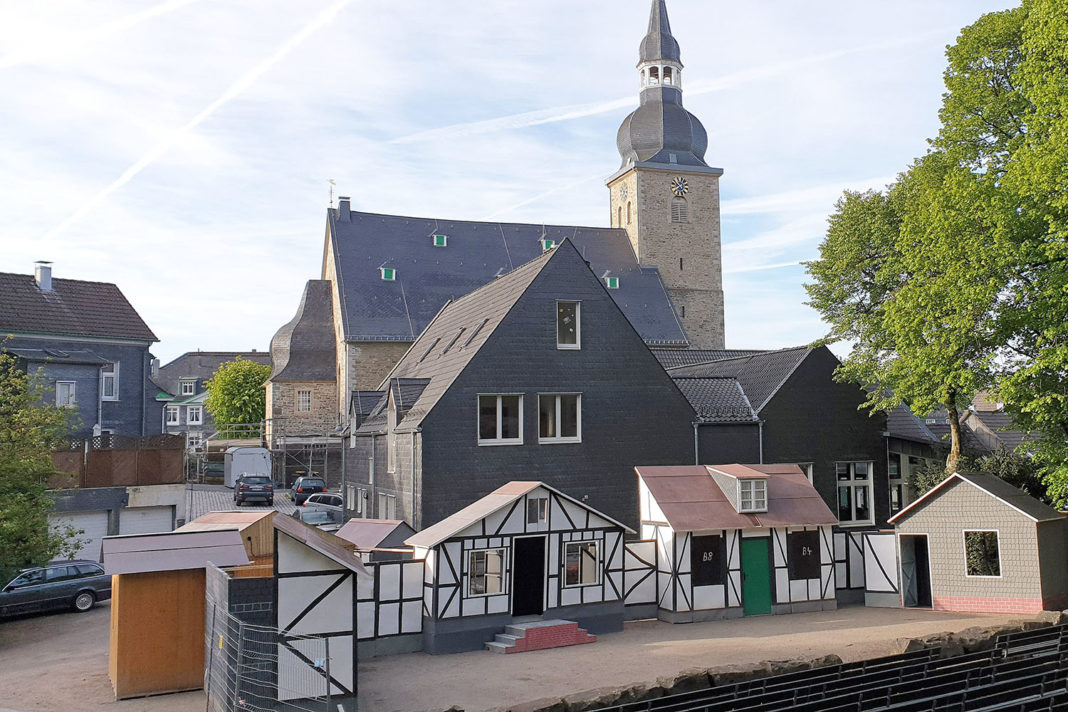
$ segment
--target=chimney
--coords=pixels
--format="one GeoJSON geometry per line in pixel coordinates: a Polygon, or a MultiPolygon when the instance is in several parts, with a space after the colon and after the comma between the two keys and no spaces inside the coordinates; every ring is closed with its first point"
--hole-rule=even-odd
{"type": "Polygon", "coordinates": [[[53,291],[52,280],[52,263],[48,261],[37,261],[35,264],[35,269],[34,273],[36,282],[41,291],[49,293],[53,291]]]}
{"type": "Polygon", "coordinates": [[[340,221],[346,222],[350,222],[350,197],[346,196],[339,196],[338,211],[340,221]]]}

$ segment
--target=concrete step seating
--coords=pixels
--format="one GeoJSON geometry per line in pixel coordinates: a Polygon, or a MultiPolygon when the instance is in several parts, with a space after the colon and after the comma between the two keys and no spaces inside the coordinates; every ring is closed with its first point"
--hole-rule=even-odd
{"type": "Polygon", "coordinates": [[[507,654],[549,649],[591,643],[596,641],[596,636],[591,635],[585,630],[579,628],[577,622],[561,620],[546,620],[523,623],[518,623],[506,626],[503,634],[497,634],[494,641],[486,643],[487,650],[497,653],[507,654]]]}

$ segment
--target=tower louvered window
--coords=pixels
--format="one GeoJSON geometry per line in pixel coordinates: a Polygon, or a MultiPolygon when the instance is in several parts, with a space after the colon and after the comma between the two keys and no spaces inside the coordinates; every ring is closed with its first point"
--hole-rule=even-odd
{"type": "Polygon", "coordinates": [[[687,200],[682,197],[676,197],[672,199],[671,208],[671,223],[688,223],[688,207],[687,200]]]}

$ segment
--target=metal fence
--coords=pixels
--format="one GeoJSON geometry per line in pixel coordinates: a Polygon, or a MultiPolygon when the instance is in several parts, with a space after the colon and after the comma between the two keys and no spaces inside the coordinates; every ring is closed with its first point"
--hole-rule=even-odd
{"type": "Polygon", "coordinates": [[[226,604],[208,598],[206,611],[205,670],[205,692],[207,700],[206,712],[264,712],[268,711],[317,712],[333,711],[337,706],[328,683],[330,672],[330,640],[324,637],[291,635],[276,628],[245,623],[229,613],[226,604]]]}

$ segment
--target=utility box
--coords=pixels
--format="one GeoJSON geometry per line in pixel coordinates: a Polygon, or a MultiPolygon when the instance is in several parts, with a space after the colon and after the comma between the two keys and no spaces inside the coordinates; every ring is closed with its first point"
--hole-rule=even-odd
{"type": "Polygon", "coordinates": [[[272,477],[272,470],[270,453],[267,449],[259,447],[231,447],[226,450],[224,457],[224,485],[230,488],[234,488],[236,479],[242,474],[261,475],[272,477]]]}

